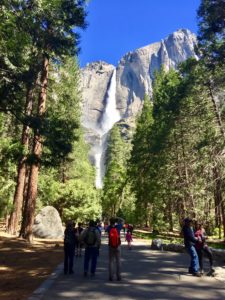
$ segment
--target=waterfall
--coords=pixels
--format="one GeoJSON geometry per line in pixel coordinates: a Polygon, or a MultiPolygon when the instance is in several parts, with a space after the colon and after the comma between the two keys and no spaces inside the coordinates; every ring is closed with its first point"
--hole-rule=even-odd
{"type": "Polygon", "coordinates": [[[107,145],[107,138],[110,131],[113,126],[116,122],[120,120],[120,114],[116,107],[116,69],[114,69],[111,79],[109,88],[107,93],[106,104],[99,127],[98,131],[100,135],[100,141],[99,145],[95,148],[95,155],[96,177],[96,188],[102,188],[103,184],[103,178],[105,174],[105,153],[107,145]]]}

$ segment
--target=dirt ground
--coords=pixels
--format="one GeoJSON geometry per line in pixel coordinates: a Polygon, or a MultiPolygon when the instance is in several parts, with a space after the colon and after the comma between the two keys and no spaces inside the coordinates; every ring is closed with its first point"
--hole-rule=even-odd
{"type": "Polygon", "coordinates": [[[10,236],[5,233],[0,231],[0,300],[24,300],[31,295],[34,290],[39,287],[42,282],[46,279],[63,260],[63,245],[62,241],[56,240],[47,240],[35,239],[32,245],[21,239],[10,236]]]}

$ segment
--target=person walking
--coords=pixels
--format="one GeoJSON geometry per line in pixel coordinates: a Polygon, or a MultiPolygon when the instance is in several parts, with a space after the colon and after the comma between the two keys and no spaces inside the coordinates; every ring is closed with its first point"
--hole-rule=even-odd
{"type": "Polygon", "coordinates": [[[133,239],[132,240],[132,235],[130,230],[128,230],[126,234],[125,240],[127,241],[128,245],[128,249],[131,250],[131,243],[133,239]]]}
{"type": "Polygon", "coordinates": [[[69,274],[73,274],[74,273],[73,271],[74,257],[76,240],[75,229],[75,224],[74,222],[70,220],[71,221],[67,221],[66,228],[64,232],[64,274],[67,274],[69,271],[69,274]]]}
{"type": "Polygon", "coordinates": [[[106,230],[108,234],[109,255],[109,281],[113,281],[114,277],[114,269],[115,269],[118,282],[119,281],[121,281],[121,263],[120,259],[121,253],[121,247],[120,232],[123,227],[123,219],[119,218],[111,218],[110,220],[110,224],[106,230]]]}
{"type": "Polygon", "coordinates": [[[191,259],[189,269],[189,273],[195,276],[200,277],[201,277],[201,275],[199,271],[199,261],[197,253],[194,245],[197,243],[198,239],[198,238],[195,237],[194,234],[192,226],[192,220],[189,218],[185,218],[184,220],[184,224],[182,230],[184,240],[184,244],[186,249],[189,254],[191,259]]]}
{"type": "Polygon", "coordinates": [[[79,221],[78,226],[79,227],[75,228],[76,239],[75,250],[75,256],[77,257],[81,257],[82,251],[82,249],[81,234],[83,230],[82,226],[82,222],[81,224],[79,221]]]}
{"type": "Polygon", "coordinates": [[[205,230],[202,225],[201,223],[196,221],[195,226],[195,236],[198,240],[195,246],[198,256],[200,269],[200,273],[202,274],[204,273],[203,268],[203,254],[204,254],[208,257],[210,266],[210,271],[209,269],[208,275],[212,275],[215,271],[213,268],[213,257],[212,252],[208,246],[206,242],[207,236],[205,230]]]}
{"type": "Polygon", "coordinates": [[[91,266],[90,273],[91,271],[91,276],[94,276],[96,271],[97,261],[98,254],[101,243],[101,240],[99,232],[96,228],[96,224],[95,221],[91,220],[88,227],[81,233],[81,241],[84,242],[85,247],[84,262],[84,274],[85,278],[88,274],[90,261],[91,261],[91,266]]]}

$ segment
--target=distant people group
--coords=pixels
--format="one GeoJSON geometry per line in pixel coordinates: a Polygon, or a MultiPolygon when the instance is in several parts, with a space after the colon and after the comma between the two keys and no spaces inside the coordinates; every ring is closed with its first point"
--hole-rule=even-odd
{"type": "Polygon", "coordinates": [[[207,237],[204,229],[201,223],[197,221],[196,220],[193,224],[193,220],[189,218],[185,218],[184,220],[184,224],[182,230],[183,235],[184,239],[184,244],[186,249],[189,254],[191,259],[190,261],[190,265],[188,271],[191,274],[195,276],[200,277],[202,276],[204,272],[203,267],[203,253],[205,253],[209,259],[210,269],[208,273],[208,275],[212,275],[214,273],[213,264],[213,258],[212,253],[206,242],[207,237]]]}
{"type": "MultiPolygon", "coordinates": [[[[78,223],[78,227],[75,228],[75,224],[72,220],[67,222],[64,234],[64,274],[73,274],[74,256],[78,257],[82,257],[82,247],[84,247],[84,276],[87,277],[90,273],[90,276],[95,276],[97,262],[99,255],[99,250],[101,246],[101,238],[103,227],[99,221],[96,222],[91,219],[87,228],[83,229],[81,223],[78,223]]],[[[214,273],[213,264],[213,256],[211,251],[206,242],[207,237],[204,229],[201,223],[196,221],[195,224],[191,218],[185,218],[182,230],[185,248],[190,256],[190,263],[188,272],[193,275],[199,277],[204,273],[203,268],[203,254],[206,254],[209,260],[210,269],[207,275],[211,275],[214,273]]],[[[121,279],[121,231],[123,228],[125,241],[127,241],[128,249],[131,250],[133,227],[131,224],[124,224],[124,220],[121,218],[110,218],[110,224],[104,224],[104,229],[108,236],[108,277],[109,281],[112,281],[116,278],[119,282],[121,279]]]]}
{"type": "MultiPolygon", "coordinates": [[[[90,220],[87,228],[85,229],[82,228],[81,223],[78,223],[78,227],[75,229],[75,224],[72,220],[67,222],[66,227],[64,234],[64,274],[73,274],[74,256],[78,257],[82,257],[82,247],[86,248],[84,249],[84,276],[87,277],[90,273],[90,276],[95,276],[97,262],[99,254],[99,250],[101,246],[101,237],[103,228],[100,221],[96,221],[90,220]]],[[[116,278],[119,282],[121,279],[121,263],[120,259],[121,255],[121,240],[120,233],[123,228],[124,222],[123,218],[110,218],[110,224],[105,224],[104,228],[106,233],[108,234],[108,254],[109,262],[108,266],[109,278],[110,281],[114,280],[116,274],[116,278]]],[[[131,229],[127,227],[127,231],[124,239],[128,242],[129,249],[131,249],[132,233],[131,229]]]]}

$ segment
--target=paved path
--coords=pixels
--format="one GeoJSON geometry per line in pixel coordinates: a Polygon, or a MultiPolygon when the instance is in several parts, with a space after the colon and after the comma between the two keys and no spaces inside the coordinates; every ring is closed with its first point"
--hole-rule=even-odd
{"type": "Polygon", "coordinates": [[[78,300],[82,299],[91,300],[95,299],[102,300],[124,300],[133,299],[137,300],[148,299],[156,299],[160,300],[167,299],[177,299],[181,300],[186,299],[208,299],[212,300],[216,299],[221,300],[225,299],[225,288],[223,283],[211,277],[207,277],[197,278],[187,274],[187,265],[189,261],[188,255],[161,251],[151,251],[149,246],[140,242],[136,242],[132,250],[128,250],[125,244],[122,247],[122,273],[123,279],[120,283],[116,281],[112,282],[108,282],[107,263],[107,246],[103,244],[99,259],[95,278],[88,277],[88,278],[83,277],[83,259],[79,258],[75,260],[75,274],[65,276],[62,272],[40,299],[49,300],[70,300],[74,299],[78,300]]]}

